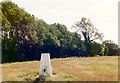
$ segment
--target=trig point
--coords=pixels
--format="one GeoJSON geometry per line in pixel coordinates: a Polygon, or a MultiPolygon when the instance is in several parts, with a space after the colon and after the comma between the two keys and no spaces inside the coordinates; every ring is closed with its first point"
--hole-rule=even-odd
{"type": "Polygon", "coordinates": [[[40,75],[48,76],[52,76],[52,71],[50,59],[50,54],[48,53],[42,53],[41,55],[40,68],[40,75]]]}

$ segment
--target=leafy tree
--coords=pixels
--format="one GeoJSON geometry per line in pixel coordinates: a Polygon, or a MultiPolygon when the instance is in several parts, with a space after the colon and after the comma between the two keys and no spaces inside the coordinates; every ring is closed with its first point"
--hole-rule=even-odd
{"type": "Polygon", "coordinates": [[[61,46],[61,47],[65,48],[69,48],[71,46],[69,46],[71,42],[72,38],[72,34],[68,31],[66,26],[58,23],[59,24],[54,24],[54,26],[58,29],[59,33],[59,35],[57,35],[59,40],[60,40],[61,46]]]}
{"type": "Polygon", "coordinates": [[[93,56],[99,55],[103,55],[102,52],[102,45],[94,41],[95,42],[91,42],[90,45],[90,55],[93,56]]]}
{"type": "Polygon", "coordinates": [[[60,47],[60,43],[56,36],[54,36],[51,34],[46,34],[45,46],[46,45],[50,46],[54,46],[57,47],[55,46],[60,47]]]}
{"type": "Polygon", "coordinates": [[[60,32],[59,35],[57,35],[61,45],[60,50],[60,55],[63,55],[60,57],[74,56],[79,56],[82,50],[81,47],[82,49],[82,45],[81,36],[77,33],[72,33],[68,31],[66,26],[62,24],[56,23],[52,25],[57,28],[59,31],[60,32]]]}
{"type": "Polygon", "coordinates": [[[106,40],[102,42],[102,45],[104,45],[104,55],[111,56],[120,55],[120,49],[117,44],[114,43],[114,42],[110,40],[106,40]]]}
{"type": "Polygon", "coordinates": [[[85,42],[86,54],[84,55],[89,55],[90,54],[89,50],[90,52],[90,45],[89,44],[93,41],[97,39],[98,39],[102,40],[103,36],[102,33],[99,33],[98,30],[97,30],[89,19],[83,17],[81,20],[81,21],[78,22],[72,27],[76,29],[78,33],[81,33],[84,38],[85,42]]]}
{"type": "MultiPolygon", "coordinates": [[[[2,51],[3,59],[5,55],[10,56],[14,57],[15,56],[16,57],[18,54],[19,49],[18,46],[20,46],[21,42],[24,45],[26,41],[28,43],[27,41],[29,40],[29,44],[30,42],[34,44],[38,42],[38,39],[36,33],[36,24],[34,16],[32,16],[28,13],[22,9],[20,8],[15,4],[11,2],[1,2],[2,8],[2,12],[0,14],[2,14],[2,43],[3,41],[2,46],[3,53],[2,51]],[[13,55],[13,56],[8,52],[10,52],[11,50],[11,52],[13,55]],[[5,49],[5,48],[9,48],[10,49],[5,49]],[[12,49],[10,48],[11,46],[12,48],[12,49]],[[15,49],[14,51],[12,50],[15,49]]],[[[15,58],[14,59],[13,57],[14,61],[15,61],[15,58]]]]}

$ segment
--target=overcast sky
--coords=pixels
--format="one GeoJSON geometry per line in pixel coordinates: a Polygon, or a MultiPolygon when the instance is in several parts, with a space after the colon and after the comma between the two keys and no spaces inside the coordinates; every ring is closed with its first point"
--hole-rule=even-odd
{"type": "Polygon", "coordinates": [[[69,28],[71,28],[76,22],[81,20],[81,17],[84,17],[89,18],[97,29],[104,34],[104,40],[112,40],[116,43],[118,43],[118,1],[120,0],[12,0],[12,2],[14,2],[31,14],[32,14],[39,18],[39,19],[43,19],[45,21],[50,24],[55,23],[60,23],[64,24],[69,28]]]}

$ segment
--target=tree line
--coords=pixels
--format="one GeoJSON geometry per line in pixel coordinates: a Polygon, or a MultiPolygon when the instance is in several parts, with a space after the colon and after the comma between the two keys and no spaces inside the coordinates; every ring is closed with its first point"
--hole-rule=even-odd
{"type": "Polygon", "coordinates": [[[40,60],[40,54],[46,52],[50,53],[52,55],[49,57],[53,58],[57,58],[72,57],[77,56],[75,57],[86,56],[84,57],[100,55],[101,56],[113,56],[118,55],[120,54],[120,50],[117,44],[116,44],[110,40],[106,40],[101,43],[96,42],[95,40],[98,39],[102,40],[103,36],[103,34],[98,31],[94,26],[92,22],[88,19],[83,17],[81,20],[74,25],[72,27],[76,29],[76,31],[74,32],[70,32],[64,24],[57,23],[51,24],[47,24],[44,20],[36,18],[35,16],[30,14],[26,11],[18,6],[17,4],[10,2],[1,2],[0,4],[2,5],[2,9],[0,12],[2,22],[1,31],[2,51],[2,61],[3,63],[7,62],[26,61],[36,60],[40,60]],[[85,39],[83,40],[82,41],[82,36],[85,39]]]}

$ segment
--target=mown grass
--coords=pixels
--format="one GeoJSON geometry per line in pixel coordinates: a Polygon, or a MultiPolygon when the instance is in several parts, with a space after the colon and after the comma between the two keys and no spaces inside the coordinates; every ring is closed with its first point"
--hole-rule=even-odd
{"type": "MultiPolygon", "coordinates": [[[[52,65],[53,75],[52,77],[48,77],[47,80],[52,81],[117,81],[118,79],[118,56],[105,56],[103,57],[93,57],[69,58],[52,59],[52,65]]],[[[3,81],[20,81],[31,80],[35,80],[36,76],[38,76],[40,71],[39,69],[40,67],[40,62],[38,61],[33,61],[29,62],[19,62],[7,64],[2,64],[2,77],[3,81]]]]}

